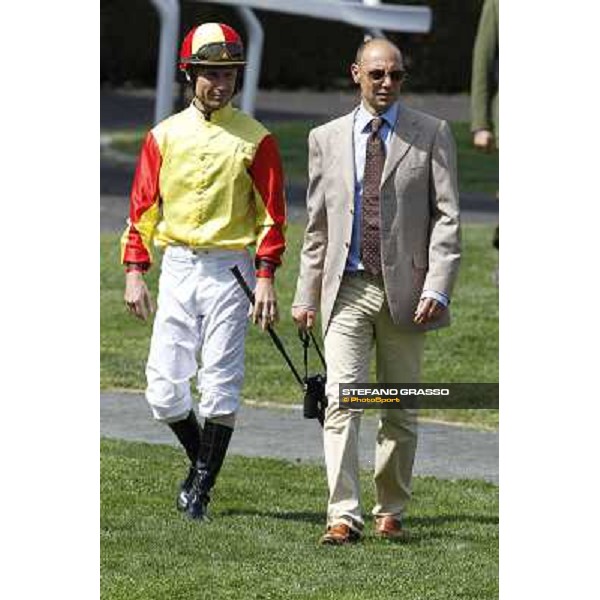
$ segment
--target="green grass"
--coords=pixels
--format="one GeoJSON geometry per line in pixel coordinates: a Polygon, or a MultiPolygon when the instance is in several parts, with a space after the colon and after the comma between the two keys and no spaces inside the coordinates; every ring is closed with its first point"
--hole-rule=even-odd
{"type": "MultiPolygon", "coordinates": [[[[412,534],[409,543],[397,544],[373,538],[371,518],[366,518],[367,537],[360,545],[336,548],[316,546],[324,528],[327,493],[324,468],[314,465],[299,464],[271,459],[227,458],[211,503],[213,519],[208,525],[192,522],[176,512],[174,499],[178,482],[185,468],[181,452],[173,448],[136,443],[101,440],[101,593],[103,600],[274,599],[318,599],[489,600],[498,598],[498,487],[481,481],[442,481],[432,478],[415,478],[413,499],[406,523],[412,534]]],[[[361,480],[366,511],[373,505],[372,485],[365,471],[361,480]]]]}
{"type": "MultiPolygon", "coordinates": [[[[458,158],[459,182],[461,192],[476,192],[488,194],[494,196],[498,187],[498,154],[485,154],[473,149],[469,124],[464,122],[453,122],[451,126],[456,139],[458,158]]],[[[307,178],[307,138],[309,130],[320,122],[307,121],[274,122],[267,125],[279,142],[286,177],[289,182],[300,184],[306,184],[307,178]]],[[[131,154],[137,154],[145,131],[136,130],[113,132],[113,144],[116,149],[131,154]]]]}
{"type": "MultiPolygon", "coordinates": [[[[493,226],[470,225],[463,228],[463,261],[452,304],[453,326],[428,334],[425,351],[423,381],[433,383],[498,382],[498,292],[490,277],[498,258],[490,244],[493,226]]],[[[119,261],[118,234],[102,234],[101,239],[101,385],[103,389],[118,388],[141,389],[145,387],[144,371],[152,325],[131,317],[124,308],[123,299],[124,276],[119,261]]],[[[243,398],[292,404],[301,402],[301,390],[267,334],[252,326],[249,330],[246,349],[246,377],[243,398]]],[[[288,229],[288,246],[283,267],[278,271],[276,282],[282,317],[277,329],[298,369],[302,367],[302,348],[289,312],[295,290],[303,228],[302,224],[292,222],[288,229]]],[[[422,416],[492,427],[498,425],[498,411],[478,409],[452,410],[422,410],[422,416]]],[[[152,295],[156,299],[158,268],[152,268],[147,278],[152,295]]],[[[312,371],[320,370],[317,357],[313,356],[312,371]]]]}
{"type": "Polygon", "coordinates": [[[470,131],[470,124],[465,122],[452,122],[450,125],[456,141],[459,186],[460,192],[477,193],[484,193],[495,199],[499,184],[499,156],[497,152],[487,154],[475,149],[472,143],[472,135],[470,131]]]}

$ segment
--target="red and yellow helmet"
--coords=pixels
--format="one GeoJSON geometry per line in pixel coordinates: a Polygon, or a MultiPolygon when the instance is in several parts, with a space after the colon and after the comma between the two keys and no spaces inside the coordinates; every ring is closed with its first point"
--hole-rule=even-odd
{"type": "Polygon", "coordinates": [[[241,39],[237,32],[229,26],[221,23],[206,23],[195,27],[187,33],[183,41],[180,52],[180,56],[178,65],[181,70],[185,71],[192,65],[221,66],[245,66],[244,49],[241,39]]]}

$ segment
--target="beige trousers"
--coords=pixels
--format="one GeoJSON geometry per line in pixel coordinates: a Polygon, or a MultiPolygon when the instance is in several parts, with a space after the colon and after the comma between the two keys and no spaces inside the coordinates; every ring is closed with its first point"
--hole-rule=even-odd
{"type": "MultiPolygon", "coordinates": [[[[327,518],[328,525],[343,522],[360,531],[364,524],[360,503],[358,441],[362,410],[339,408],[338,383],[367,383],[369,379],[369,366],[372,348],[376,348],[377,383],[419,383],[425,334],[402,331],[391,320],[381,277],[345,275],[333,309],[332,316],[324,342],[327,366],[327,387],[328,407],[326,411],[324,427],[324,447],[329,493],[327,518]]],[[[412,473],[417,441],[416,409],[381,409],[377,436],[374,479],[376,495],[375,516],[388,515],[401,516],[410,498],[412,473]]]]}

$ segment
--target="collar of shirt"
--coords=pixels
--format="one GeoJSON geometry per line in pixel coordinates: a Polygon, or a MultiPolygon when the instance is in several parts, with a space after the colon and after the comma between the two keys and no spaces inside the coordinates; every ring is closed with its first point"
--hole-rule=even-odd
{"type": "Polygon", "coordinates": [[[230,102],[220,109],[213,111],[210,115],[210,119],[206,119],[204,114],[196,103],[196,99],[194,98],[189,106],[193,109],[197,116],[201,121],[213,123],[222,123],[227,121],[231,119],[233,115],[233,108],[230,102]]]}
{"type": "MultiPolygon", "coordinates": [[[[374,115],[366,109],[362,102],[355,113],[355,132],[360,133],[370,133],[370,123],[376,115],[374,115]]],[[[385,139],[395,123],[397,118],[399,107],[399,103],[395,102],[385,112],[378,116],[382,118],[383,122],[381,130],[384,138],[385,139]]]]}

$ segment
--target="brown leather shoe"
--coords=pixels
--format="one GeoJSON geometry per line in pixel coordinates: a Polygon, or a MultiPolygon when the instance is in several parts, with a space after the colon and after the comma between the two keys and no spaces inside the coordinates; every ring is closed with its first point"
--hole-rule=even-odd
{"type": "Polygon", "coordinates": [[[408,531],[404,529],[401,520],[392,516],[384,516],[376,518],[375,523],[375,532],[377,536],[382,538],[399,541],[403,541],[408,539],[409,535],[408,531]]]}
{"type": "Polygon", "coordinates": [[[320,540],[320,545],[342,545],[357,542],[360,538],[360,534],[345,523],[339,523],[328,527],[326,532],[320,540]]]}

